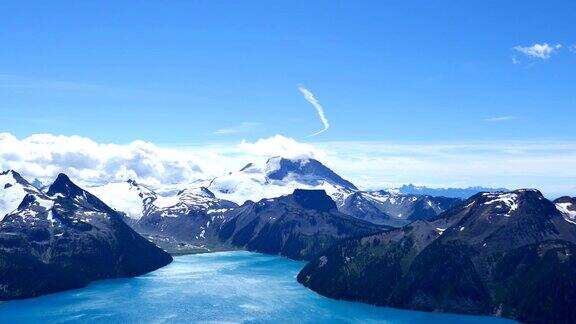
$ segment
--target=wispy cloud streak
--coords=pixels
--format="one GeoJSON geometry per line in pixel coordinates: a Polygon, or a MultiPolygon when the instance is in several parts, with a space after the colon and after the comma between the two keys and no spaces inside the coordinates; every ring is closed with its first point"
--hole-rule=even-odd
{"type": "Polygon", "coordinates": [[[318,135],[328,130],[330,126],[328,120],[325,115],[324,110],[319,101],[317,100],[312,92],[302,86],[298,86],[298,88],[303,95],[306,100],[315,108],[321,121],[323,125],[323,129],[317,132],[310,135],[310,137],[318,135]]]}
{"type": "Polygon", "coordinates": [[[485,121],[490,122],[502,122],[514,120],[519,118],[515,116],[499,116],[497,117],[486,118],[485,121]]]}

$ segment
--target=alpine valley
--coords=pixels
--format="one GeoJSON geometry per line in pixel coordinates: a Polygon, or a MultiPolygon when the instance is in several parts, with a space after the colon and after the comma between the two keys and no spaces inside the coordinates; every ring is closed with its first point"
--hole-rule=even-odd
{"type": "Polygon", "coordinates": [[[292,159],[273,157],[214,178],[198,180],[183,188],[153,188],[134,180],[81,187],[61,173],[51,185],[31,184],[15,171],[9,170],[0,174],[0,273],[0,300],[18,299],[82,287],[95,280],[138,276],[170,264],[174,255],[242,250],[282,256],[290,259],[309,262],[296,277],[299,283],[327,297],[403,309],[504,317],[528,323],[576,323],[576,310],[572,306],[576,298],[576,198],[562,197],[552,202],[535,189],[506,190],[475,187],[463,189],[437,189],[409,186],[385,190],[363,190],[314,159],[292,159]]]}

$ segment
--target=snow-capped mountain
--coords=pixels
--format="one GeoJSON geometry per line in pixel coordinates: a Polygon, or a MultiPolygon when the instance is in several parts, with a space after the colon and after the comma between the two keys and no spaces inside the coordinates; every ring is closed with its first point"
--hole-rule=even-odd
{"type": "Polygon", "coordinates": [[[339,207],[340,211],[354,217],[375,223],[397,227],[405,225],[415,220],[431,218],[462,202],[462,200],[457,198],[435,197],[423,195],[400,194],[383,191],[356,191],[346,197],[339,207]]]}
{"type": "Polygon", "coordinates": [[[267,198],[273,198],[290,194],[296,189],[313,189],[324,190],[336,201],[341,201],[345,196],[358,189],[352,183],[344,179],[315,159],[289,159],[278,157],[274,157],[267,160],[265,164],[261,166],[251,162],[240,170],[206,181],[205,186],[221,198],[242,204],[246,201],[257,201],[267,198]]]}
{"type": "Polygon", "coordinates": [[[151,189],[133,180],[129,180],[125,182],[117,182],[109,183],[99,186],[88,187],[88,190],[104,201],[111,207],[118,211],[123,213],[128,217],[135,220],[139,219],[151,208],[153,203],[158,199],[158,195],[151,189]]]}
{"type": "Polygon", "coordinates": [[[30,190],[14,171],[8,174],[28,191],[17,208],[0,220],[0,274],[0,300],[30,297],[57,291],[82,287],[94,280],[110,278],[136,276],[154,270],[171,262],[172,257],[139,235],[124,222],[119,214],[93,195],[73,184],[67,176],[60,174],[54,183],[44,192],[30,190]]]}
{"type": "Polygon", "coordinates": [[[408,195],[379,191],[362,191],[349,181],[344,179],[317,160],[311,159],[289,159],[277,157],[268,160],[263,166],[259,167],[255,164],[249,164],[239,171],[215,178],[207,182],[207,187],[211,190],[220,198],[231,200],[241,204],[247,200],[254,201],[291,194],[295,189],[324,190],[336,203],[339,210],[344,213],[373,223],[394,226],[401,226],[417,219],[423,219],[434,216],[459,203],[461,199],[414,195],[408,195]]]}
{"type": "Polygon", "coordinates": [[[9,213],[17,209],[24,197],[28,194],[40,194],[39,190],[28,182],[16,172],[12,170],[8,170],[0,173],[0,221],[9,213]]]}
{"type": "MultiPolygon", "coordinates": [[[[296,189],[323,190],[335,201],[339,210],[346,214],[381,225],[401,226],[418,219],[425,219],[436,215],[462,201],[458,199],[415,195],[407,195],[382,191],[362,191],[349,181],[344,179],[317,160],[311,159],[290,159],[275,157],[269,159],[261,166],[252,163],[237,171],[205,181],[198,182],[196,186],[203,186],[215,194],[212,204],[219,204],[218,199],[242,204],[247,201],[257,201],[289,195],[296,189]]],[[[144,215],[160,215],[168,213],[175,215],[177,210],[182,214],[193,209],[193,205],[201,200],[191,199],[176,206],[180,199],[179,194],[159,194],[133,180],[123,183],[113,183],[98,187],[89,188],[90,190],[114,207],[136,221],[144,215]]],[[[199,190],[203,187],[198,187],[194,190],[199,190]]]]}
{"type": "Polygon", "coordinates": [[[537,190],[526,189],[507,192],[479,193],[457,206],[432,219],[417,221],[405,227],[340,242],[311,261],[298,276],[299,282],[326,296],[400,308],[459,313],[493,315],[513,318],[522,322],[545,323],[571,323],[576,316],[572,301],[575,296],[576,282],[570,279],[576,277],[576,225],[558,211],[573,206],[563,199],[554,203],[548,200],[537,190]]]}
{"type": "Polygon", "coordinates": [[[188,188],[171,195],[161,195],[149,188],[133,180],[128,180],[127,182],[106,184],[98,187],[91,187],[90,190],[107,202],[116,210],[125,214],[127,223],[139,233],[171,253],[184,253],[211,250],[218,247],[219,243],[216,238],[215,224],[224,212],[239,206],[233,202],[217,198],[211,191],[204,187],[194,188],[188,188]]]}
{"type": "Polygon", "coordinates": [[[239,206],[233,202],[216,198],[214,194],[204,187],[192,189],[186,189],[171,197],[163,197],[155,200],[141,218],[133,223],[133,228],[159,245],[172,253],[185,253],[218,249],[221,245],[217,237],[218,227],[225,213],[239,206]]]}

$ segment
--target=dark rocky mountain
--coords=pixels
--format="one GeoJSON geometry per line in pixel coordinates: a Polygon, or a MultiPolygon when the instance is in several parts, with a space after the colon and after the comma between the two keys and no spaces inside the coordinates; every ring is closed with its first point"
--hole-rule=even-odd
{"type": "Polygon", "coordinates": [[[431,218],[462,202],[459,198],[436,197],[420,195],[400,194],[391,193],[384,191],[375,191],[371,192],[361,191],[356,191],[344,198],[339,208],[340,211],[351,216],[374,223],[396,227],[404,226],[412,221],[431,218]]]}
{"type": "Polygon", "coordinates": [[[158,204],[151,204],[142,217],[131,224],[134,229],[171,253],[176,254],[200,252],[206,252],[220,249],[222,245],[218,237],[218,229],[224,214],[228,211],[239,206],[232,202],[216,198],[212,192],[205,188],[186,189],[179,192],[176,196],[176,201],[170,202],[166,205],[158,204]]]}
{"type": "Polygon", "coordinates": [[[298,260],[308,260],[329,247],[339,240],[345,238],[373,233],[388,228],[363,221],[338,212],[335,202],[322,190],[306,190],[296,189],[293,194],[272,199],[265,199],[258,202],[248,202],[238,208],[226,213],[219,231],[219,236],[222,241],[234,248],[243,248],[248,250],[271,254],[277,254],[298,260]]]}
{"type": "Polygon", "coordinates": [[[546,199],[537,190],[518,190],[508,193],[480,193],[442,214],[426,221],[417,221],[403,228],[342,241],[312,260],[298,275],[298,280],[306,286],[326,296],[400,308],[433,311],[502,316],[529,323],[572,323],[576,321],[576,310],[573,306],[576,296],[576,225],[567,221],[554,204],[546,199]]]}
{"type": "MultiPolygon", "coordinates": [[[[5,300],[31,297],[53,292],[82,287],[94,280],[122,277],[137,276],[164,266],[172,261],[171,256],[139,235],[123,222],[121,216],[93,195],[75,185],[67,176],[60,174],[45,194],[38,191],[31,191],[24,198],[16,210],[8,214],[0,223],[0,300],[5,300]]],[[[33,186],[24,182],[23,186],[33,186]]],[[[13,173],[17,180],[19,175],[13,173]]]]}
{"type": "Polygon", "coordinates": [[[404,185],[396,190],[401,194],[416,195],[427,195],[431,196],[444,197],[466,199],[478,193],[483,192],[507,192],[510,190],[503,188],[491,188],[483,187],[475,186],[477,187],[457,188],[431,188],[424,186],[416,186],[412,184],[404,185]]]}

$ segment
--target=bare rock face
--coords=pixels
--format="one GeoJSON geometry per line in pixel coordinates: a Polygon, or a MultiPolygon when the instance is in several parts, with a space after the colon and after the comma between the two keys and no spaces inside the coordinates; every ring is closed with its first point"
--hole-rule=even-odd
{"type": "Polygon", "coordinates": [[[16,210],[8,214],[0,223],[0,274],[0,300],[33,297],[43,294],[82,287],[94,280],[122,277],[137,276],[169,264],[172,260],[170,255],[142,237],[133,230],[123,221],[121,216],[93,195],[77,186],[62,173],[45,193],[31,189],[16,210]]]}

